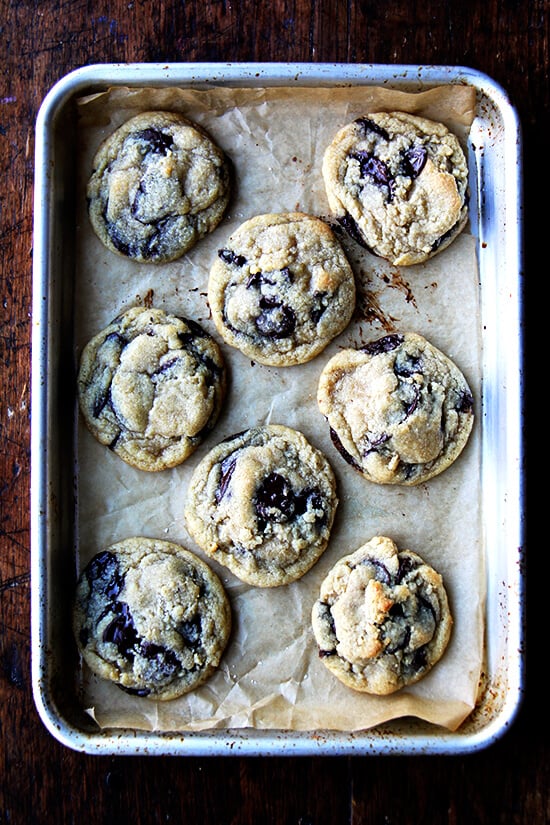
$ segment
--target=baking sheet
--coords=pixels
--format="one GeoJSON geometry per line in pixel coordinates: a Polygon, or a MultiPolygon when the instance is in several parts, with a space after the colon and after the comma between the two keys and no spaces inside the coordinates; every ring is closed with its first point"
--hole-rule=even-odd
{"type": "MultiPolygon", "coordinates": [[[[221,438],[268,421],[298,428],[328,456],[337,475],[341,502],[328,549],[313,570],[291,586],[263,589],[246,586],[219,565],[213,564],[229,592],[236,628],[218,674],[204,686],[171,703],[138,699],[84,671],[83,701],[101,727],[128,727],[155,730],[198,730],[210,727],[361,730],[398,716],[412,715],[454,730],[474,707],[483,659],[485,578],[481,538],[479,426],[459,461],[435,481],[406,490],[371,484],[345,464],[330,442],[328,428],[316,405],[316,390],[321,368],[339,347],[356,346],[387,332],[418,331],[451,356],[465,373],[479,405],[481,382],[479,284],[475,237],[468,230],[429,263],[406,268],[387,266],[352,242],[346,243],[359,286],[360,305],[352,324],[321,355],[304,365],[276,368],[261,366],[222,343],[231,385],[222,416],[202,448],[179,467],[154,476],[132,468],[91,438],[80,420],[78,446],[79,549],[82,564],[107,545],[136,534],[173,540],[203,555],[188,535],[182,515],[187,486],[198,460],[221,438]],[[360,694],[342,685],[322,666],[312,634],[310,615],[322,579],[340,557],[354,551],[374,535],[390,535],[401,547],[415,550],[442,574],[450,596],[454,623],[452,641],[442,661],[421,682],[387,698],[360,694]]],[[[79,166],[75,320],[77,350],[128,305],[149,304],[198,321],[216,338],[205,295],[210,267],[227,238],[242,221],[263,212],[301,211],[330,219],[321,171],[323,152],[342,125],[371,111],[401,109],[443,121],[466,142],[476,103],[472,88],[445,86],[412,94],[381,89],[265,89],[115,89],[79,101],[79,166]],[[85,189],[95,151],[104,138],[131,115],[153,109],[177,110],[204,127],[234,162],[237,191],[228,215],[216,230],[179,261],[164,266],[137,264],[107,251],[92,232],[86,213],[85,189]]]]}
{"type": "MultiPolygon", "coordinates": [[[[470,382],[480,409],[482,353],[477,261],[481,244],[471,228],[429,265],[397,270],[349,248],[360,286],[359,312],[348,331],[311,364],[280,370],[252,365],[238,353],[224,348],[234,381],[231,393],[244,410],[253,409],[257,421],[278,420],[303,430],[313,443],[325,450],[338,476],[341,500],[333,546],[302,581],[270,593],[272,616],[284,619],[291,604],[294,630],[283,636],[293,656],[281,648],[260,659],[258,652],[271,649],[268,628],[255,628],[252,642],[246,617],[266,613],[266,591],[254,591],[221,572],[240,616],[233,651],[208,690],[166,713],[159,703],[143,715],[118,689],[84,680],[85,699],[103,725],[131,724],[134,730],[154,731],[195,730],[210,726],[225,733],[217,739],[203,738],[186,746],[208,752],[225,746],[229,728],[253,725],[255,730],[317,731],[332,726],[338,731],[362,730],[385,718],[412,713],[455,731],[474,706],[481,669],[485,551],[478,482],[483,449],[480,414],[468,448],[454,467],[414,492],[387,488],[379,489],[354,476],[333,449],[321,419],[304,402],[303,390],[313,399],[317,372],[335,347],[345,342],[356,345],[393,329],[415,328],[456,359],[470,382]],[[350,714],[350,691],[334,683],[317,660],[307,633],[308,611],[303,607],[336,557],[378,532],[386,532],[402,545],[421,553],[444,574],[455,616],[455,634],[443,662],[415,688],[393,697],[388,711],[385,699],[361,696],[350,714]],[[251,369],[255,380],[262,371],[272,393],[263,407],[247,397],[251,369]],[[455,665],[465,654],[468,664],[453,692],[436,675],[454,661],[451,683],[463,673],[455,665]],[[269,671],[275,663],[285,677],[274,686],[269,671]],[[290,379],[299,369],[304,375],[304,384],[290,379]],[[442,272],[443,255],[448,261],[448,271],[442,272]],[[475,476],[475,492],[467,488],[475,476]],[[476,640],[471,650],[468,635],[476,640]]],[[[321,215],[327,212],[321,184],[312,180],[321,150],[339,125],[365,110],[352,100],[371,96],[372,88],[322,90],[328,109],[314,126],[304,116],[304,101],[311,98],[311,89],[291,88],[299,104],[292,126],[297,148],[289,156],[287,134],[265,99],[288,107],[287,90],[252,89],[252,123],[269,127],[247,131],[247,119],[238,119],[239,135],[251,144],[259,141],[263,159],[262,175],[246,164],[246,173],[271,211],[298,208],[321,215]],[[265,156],[270,158],[269,174],[284,175],[284,196],[266,183],[265,156]],[[333,102],[347,91],[351,99],[344,110],[332,111],[333,102]]],[[[95,246],[86,275],[76,266],[76,348],[125,305],[149,301],[178,312],[181,306],[207,327],[209,322],[203,285],[209,258],[251,206],[240,191],[227,221],[185,260],[184,276],[180,266],[155,267],[155,286],[146,271],[115,257],[95,246]],[[104,295],[106,270],[115,272],[116,289],[104,295]],[[98,300],[80,312],[87,289],[98,300]]],[[[143,517],[143,498],[135,495],[136,484],[143,488],[143,473],[119,467],[122,462],[79,432],[79,467],[101,465],[100,480],[106,491],[98,502],[88,491],[79,472],[79,550],[83,562],[101,544],[120,537],[120,531],[143,517]]],[[[181,499],[192,464],[146,479],[149,516],[141,532],[162,535],[192,547],[181,519],[181,499]]],[[[207,124],[215,110],[210,132],[231,155],[231,130],[226,129],[227,96],[250,95],[249,90],[222,90],[223,107],[211,106],[216,90],[201,94],[185,91],[181,105],[187,107],[194,97],[194,119],[207,124]]],[[[385,733],[375,752],[386,748],[447,747],[446,734],[424,739],[399,728],[395,735],[385,733]]],[[[240,414],[231,400],[209,442],[194,456],[193,465],[216,438],[232,431],[240,414]]],[[[134,745],[164,752],[178,745],[146,735],[134,745]]],[[[139,103],[138,93],[119,89],[130,111],[117,110],[115,118],[125,119],[139,103]]],[[[288,753],[303,746],[303,739],[285,731],[282,748],[288,753]]],[[[94,735],[69,734],[69,745],[90,748],[94,735]]],[[[331,747],[363,747],[357,740],[335,735],[331,747]]],[[[264,753],[282,746],[262,737],[252,746],[264,753]]],[[[454,129],[464,137],[469,115],[468,106],[454,129]]],[[[98,133],[82,143],[84,157],[93,152],[98,133]]],[[[107,133],[113,124],[104,110],[104,121],[94,126],[107,133]]],[[[475,207],[480,181],[474,180],[474,232],[478,229],[475,207]]],[[[39,707],[45,698],[34,679],[39,707]]],[[[114,739],[104,739],[106,748],[117,748],[114,739]]],[[[79,234],[87,222],[79,211],[79,234]]],[[[161,99],[172,90],[156,89],[161,99]]],[[[40,658],[35,649],[35,675],[40,658]]],[[[43,711],[43,718],[51,720],[51,711],[43,711]]]]}

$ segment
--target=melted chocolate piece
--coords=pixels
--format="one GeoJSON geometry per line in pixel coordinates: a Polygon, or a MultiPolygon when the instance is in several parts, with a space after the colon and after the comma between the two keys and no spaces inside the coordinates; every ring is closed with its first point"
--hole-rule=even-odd
{"type": "Polygon", "coordinates": [[[402,582],[403,579],[418,567],[418,563],[409,557],[407,556],[399,556],[398,563],[398,570],[395,578],[398,583],[402,582]]]}
{"type": "Polygon", "coordinates": [[[91,590],[98,591],[104,594],[107,599],[114,600],[120,593],[124,584],[124,576],[120,574],[120,569],[118,561],[115,555],[108,551],[103,551],[92,558],[85,569],[85,574],[91,590]]]}
{"type": "Polygon", "coordinates": [[[255,504],[257,513],[263,522],[284,522],[292,520],[296,513],[296,497],[288,481],[280,474],[273,472],[268,475],[257,491],[255,504]]]}
{"type": "Polygon", "coordinates": [[[420,609],[424,611],[428,611],[431,615],[435,624],[438,620],[438,616],[434,607],[432,603],[425,598],[419,593],[417,597],[420,605],[420,609]]]}
{"type": "Polygon", "coordinates": [[[386,163],[377,157],[373,153],[363,150],[359,150],[356,152],[351,153],[350,157],[358,161],[360,166],[360,171],[361,177],[371,177],[376,185],[384,185],[389,187],[393,177],[386,163]]]}
{"type": "Polygon", "coordinates": [[[469,413],[473,412],[474,400],[472,395],[468,392],[461,392],[458,404],[456,408],[457,411],[463,413],[469,413]]]}
{"type": "MultiPolygon", "coordinates": [[[[92,413],[95,418],[99,417],[106,406],[110,406],[110,392],[111,386],[110,382],[106,385],[100,387],[94,399],[92,409],[92,413]]],[[[120,335],[116,332],[111,332],[105,338],[99,349],[98,356],[104,347],[110,347],[114,345],[117,350],[116,361],[119,362],[121,354],[128,342],[120,335]]]]}
{"type": "Polygon", "coordinates": [[[103,642],[110,642],[115,644],[120,653],[130,661],[133,661],[135,650],[139,642],[139,637],[135,628],[129,606],[124,602],[113,602],[113,611],[116,613],[115,617],[105,629],[102,638],[103,642]]]}
{"type": "Polygon", "coordinates": [[[336,655],[336,649],[326,650],[319,649],[318,654],[319,658],[327,658],[325,657],[336,655]]]}
{"type": "Polygon", "coordinates": [[[413,659],[411,663],[413,670],[420,671],[426,668],[427,664],[428,664],[426,647],[425,646],[418,649],[415,653],[413,659]]]}
{"type": "Polygon", "coordinates": [[[267,522],[288,522],[305,513],[308,509],[323,510],[323,516],[317,520],[322,524],[326,518],[323,506],[323,499],[317,490],[308,488],[298,492],[294,491],[288,480],[278,473],[274,472],[268,475],[256,493],[255,505],[263,530],[267,522]]]}
{"type": "Polygon", "coordinates": [[[153,128],[147,128],[133,134],[134,139],[146,143],[147,147],[147,151],[154,154],[167,155],[169,151],[173,149],[174,145],[172,137],[170,135],[153,128]]]}
{"type": "Polygon", "coordinates": [[[139,647],[139,653],[145,658],[149,660],[155,660],[157,672],[164,676],[171,675],[180,667],[180,662],[173,650],[146,640],[142,640],[139,647]]]}
{"type": "Polygon", "coordinates": [[[244,256],[236,254],[236,253],[229,249],[226,248],[218,250],[218,256],[227,264],[232,264],[238,267],[243,267],[246,263],[246,259],[244,256]]]}
{"type": "Polygon", "coordinates": [[[255,321],[256,328],[265,337],[278,339],[287,337],[293,333],[296,325],[296,316],[292,309],[277,298],[266,296],[260,298],[259,304],[262,311],[255,321]]]}
{"type": "Polygon", "coordinates": [[[173,370],[173,368],[177,366],[180,360],[177,356],[175,356],[158,367],[155,371],[150,374],[153,376],[166,374],[173,370]]]}
{"type": "Polygon", "coordinates": [[[455,224],[441,236],[434,241],[431,247],[432,252],[438,249],[442,244],[446,240],[455,233],[457,224],[455,224]]]}
{"type": "Polygon", "coordinates": [[[292,284],[294,280],[294,276],[288,267],[283,267],[281,270],[267,273],[261,272],[257,272],[250,275],[246,283],[246,288],[256,288],[261,290],[262,285],[274,286],[282,280],[285,280],[292,284]]]}
{"type": "Polygon", "coordinates": [[[390,585],[393,578],[385,565],[378,560],[372,557],[368,557],[363,560],[360,564],[369,564],[375,569],[376,573],[376,579],[381,582],[385,584],[390,585]]]}
{"type": "Polygon", "coordinates": [[[273,281],[266,281],[262,273],[257,271],[249,276],[246,282],[246,289],[254,288],[259,289],[263,283],[267,283],[271,285],[275,285],[273,281]]]}
{"type": "Polygon", "coordinates": [[[361,466],[358,463],[345,448],[336,432],[330,427],[330,434],[332,442],[337,450],[342,456],[350,465],[356,469],[361,472],[362,470],[361,466]]]}
{"type": "Polygon", "coordinates": [[[417,408],[420,397],[420,391],[419,387],[415,384],[409,384],[409,394],[411,398],[405,408],[405,418],[411,415],[417,408]]]}
{"type": "Polygon", "coordinates": [[[360,163],[360,174],[362,178],[370,178],[374,184],[380,187],[387,187],[387,191],[388,203],[393,200],[395,188],[395,179],[387,164],[372,153],[360,150],[349,155],[360,163]]]}
{"type": "Polygon", "coordinates": [[[367,344],[360,349],[372,355],[378,355],[387,352],[389,352],[398,347],[402,343],[404,339],[402,335],[394,334],[383,337],[367,344]]]}
{"type": "Polygon", "coordinates": [[[426,163],[428,156],[427,150],[422,146],[413,147],[406,152],[405,152],[401,160],[399,171],[399,173],[412,179],[415,179],[422,171],[426,163]]]}
{"type": "Polygon", "coordinates": [[[310,311],[310,315],[311,321],[316,325],[326,310],[325,298],[328,296],[328,292],[322,291],[320,292],[315,292],[313,296],[313,306],[310,311]]]}
{"type": "Polygon", "coordinates": [[[354,218],[347,212],[344,216],[338,217],[338,221],[352,239],[356,241],[361,246],[370,252],[374,251],[366,243],[360,230],[354,218]]]}
{"type": "Polygon", "coordinates": [[[146,259],[154,259],[167,226],[175,220],[170,215],[157,221],[149,221],[146,225],[152,228],[153,232],[149,237],[141,239],[136,242],[129,241],[120,231],[117,225],[106,220],[106,226],[109,237],[116,249],[124,255],[131,258],[140,257],[146,259]]]}
{"type": "Polygon", "coordinates": [[[237,459],[235,454],[231,454],[224,459],[221,463],[221,473],[220,480],[215,492],[215,499],[216,503],[219,503],[225,494],[235,468],[237,459]]]}
{"type": "Polygon", "coordinates": [[[403,357],[399,356],[397,357],[393,367],[395,375],[402,377],[409,377],[417,373],[422,373],[423,369],[423,366],[421,357],[414,357],[404,353],[403,357]]]}
{"type": "MultiPolygon", "coordinates": [[[[393,654],[401,650],[406,649],[410,641],[411,635],[410,627],[406,626],[399,630],[401,630],[397,639],[394,639],[385,649],[385,653],[389,654],[393,654]]],[[[390,610],[390,616],[395,608],[400,608],[400,613],[399,611],[392,615],[403,616],[403,611],[400,605],[394,605],[390,610]]]]}
{"type": "Polygon", "coordinates": [[[183,623],[178,627],[178,631],[185,641],[188,647],[195,650],[200,646],[201,630],[200,619],[198,616],[191,620],[187,621],[183,623]]]}
{"type": "Polygon", "coordinates": [[[182,319],[191,332],[189,333],[179,333],[178,337],[183,341],[187,341],[190,340],[190,336],[192,335],[197,338],[206,338],[210,337],[203,327],[200,326],[200,324],[190,318],[184,317],[182,319]]]}
{"type": "Polygon", "coordinates": [[[132,688],[121,685],[116,685],[126,693],[138,697],[145,697],[150,696],[151,690],[147,688],[132,688]]]}
{"type": "Polygon", "coordinates": [[[384,139],[388,141],[390,140],[390,136],[388,132],[382,127],[377,124],[372,120],[366,117],[358,117],[354,122],[360,127],[364,134],[371,132],[376,133],[384,139]]]}
{"type": "Polygon", "coordinates": [[[366,447],[362,455],[367,455],[371,452],[376,451],[376,448],[387,442],[390,438],[390,435],[386,433],[375,435],[369,435],[366,447]]]}

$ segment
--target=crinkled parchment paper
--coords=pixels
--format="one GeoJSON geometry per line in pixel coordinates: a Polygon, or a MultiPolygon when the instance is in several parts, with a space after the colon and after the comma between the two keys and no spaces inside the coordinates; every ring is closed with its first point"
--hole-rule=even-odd
{"type": "MultiPolygon", "coordinates": [[[[416,716],[454,731],[475,706],[483,658],[483,610],[485,590],[480,511],[480,443],[481,339],[474,227],[469,226],[451,246],[428,263],[407,268],[393,268],[347,239],[344,244],[356,274],[359,305],[350,326],[320,355],[308,364],[284,368],[263,367],[222,343],[230,377],[229,393],[217,427],[197,452],[178,468],[152,474],[130,468],[78,424],[78,553],[81,566],[106,545],[129,536],[142,535],[172,540],[202,555],[188,535],[182,515],[188,482],[196,464],[217,441],[250,426],[272,421],[299,429],[328,456],[337,477],[340,502],[330,544],[321,559],[301,580],[285,587],[261,589],[246,585],[210,560],[226,587],[232,604],[234,630],[219,670],[205,685],[179,700],[164,703],[136,698],[84,671],[81,678],[83,701],[100,726],[167,731],[249,727],[274,729],[355,731],[401,716],[416,716]],[[418,331],[447,353],[465,373],[476,398],[477,421],[468,445],[455,464],[438,477],[413,489],[375,485],[362,478],[337,454],[315,400],[319,370],[339,347],[360,345],[390,331],[418,331]],[[338,682],[319,660],[310,625],[310,612],[321,582],[336,560],[378,534],[390,535],[400,547],[415,551],[444,575],[454,619],[454,633],[442,661],[420,682],[387,698],[353,692],[338,682]]],[[[231,232],[244,220],[258,213],[298,210],[330,218],[321,172],[322,154],[337,130],[351,119],[377,109],[412,111],[444,122],[466,143],[474,113],[476,92],[465,86],[447,86],[414,95],[372,87],[334,88],[115,89],[79,100],[79,159],[75,320],[76,358],[87,340],[124,309],[135,304],[153,305],[198,321],[221,343],[210,318],[206,295],[209,267],[231,232]],[[138,111],[163,108],[180,111],[204,126],[235,163],[237,189],[227,215],[215,231],[177,262],[164,265],[135,264],[107,251],[91,231],[86,211],[85,187],[97,145],[116,127],[138,111]]]]}

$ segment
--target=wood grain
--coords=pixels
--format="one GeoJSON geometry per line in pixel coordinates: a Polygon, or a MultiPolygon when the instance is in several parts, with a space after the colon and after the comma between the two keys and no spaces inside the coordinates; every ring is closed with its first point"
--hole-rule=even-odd
{"type": "MultiPolygon", "coordinates": [[[[66,73],[83,65],[108,62],[251,61],[410,63],[465,65],[486,73],[506,89],[523,125],[525,197],[526,314],[532,302],[533,286],[547,280],[547,262],[541,257],[548,218],[538,207],[538,193],[548,188],[549,83],[548,79],[550,10],[547,0],[487,0],[483,4],[469,0],[377,0],[274,0],[264,3],[251,0],[170,0],[153,3],[143,0],[41,0],[0,0],[0,160],[3,184],[0,190],[0,361],[2,372],[0,403],[1,466],[0,539],[0,823],[146,823],[280,823],[284,825],[358,824],[541,825],[550,821],[548,745],[544,730],[546,691],[538,651],[546,649],[545,625],[536,608],[543,600],[543,560],[533,552],[529,560],[527,597],[529,640],[525,702],[512,729],[487,750],[460,757],[244,758],[205,759],[86,756],[63,747],[44,729],[33,704],[30,675],[29,422],[34,122],[45,93],[66,73]]],[[[525,326],[525,347],[531,354],[536,320],[525,326]]],[[[546,546],[532,548],[546,556],[546,546]]]]}

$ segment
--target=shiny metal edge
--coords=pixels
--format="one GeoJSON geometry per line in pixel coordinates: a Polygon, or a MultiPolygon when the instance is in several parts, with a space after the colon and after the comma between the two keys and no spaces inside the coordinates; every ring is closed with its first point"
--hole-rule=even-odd
{"type": "Polygon", "coordinates": [[[353,64],[241,63],[115,64],[84,66],[60,79],[45,97],[36,120],[31,379],[31,615],[32,681],[35,706],[47,730],[60,742],[73,750],[90,753],[128,755],[264,755],[453,755],[478,751],[497,741],[512,724],[522,701],[524,677],[524,467],[522,432],[523,398],[522,280],[523,276],[522,220],[522,151],[521,130],[517,114],[504,89],[484,73],[462,66],[353,64]],[[488,671],[496,677],[505,654],[505,673],[498,672],[502,696],[498,711],[470,726],[469,720],[456,732],[403,721],[358,733],[262,731],[252,729],[160,734],[141,731],[90,731],[81,729],[62,715],[52,688],[50,609],[49,601],[53,510],[57,505],[52,490],[52,460],[48,449],[52,427],[49,388],[52,347],[54,251],[52,245],[54,202],[50,172],[53,161],[52,129],[54,121],[71,98],[117,85],[213,85],[288,85],[345,84],[386,85],[412,91],[448,83],[470,84],[501,120],[506,136],[499,146],[499,157],[494,159],[483,142],[488,137],[481,132],[474,154],[479,170],[477,200],[484,205],[478,222],[483,326],[496,334],[484,334],[483,373],[491,377],[492,387],[484,381],[482,420],[483,435],[482,464],[483,511],[491,515],[485,519],[485,544],[494,549],[488,560],[487,619],[490,629],[499,629],[506,616],[498,651],[493,654],[489,632],[488,671]],[[486,186],[496,163],[501,184],[498,192],[490,192],[486,186]],[[498,577],[490,575],[498,555],[498,577]],[[493,244],[495,223],[499,242],[493,244]]]}

